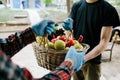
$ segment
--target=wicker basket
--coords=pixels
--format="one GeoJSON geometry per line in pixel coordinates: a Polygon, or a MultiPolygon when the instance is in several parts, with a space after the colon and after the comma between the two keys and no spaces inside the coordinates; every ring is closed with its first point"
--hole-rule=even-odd
{"type": "MultiPolygon", "coordinates": [[[[64,60],[65,56],[67,52],[67,50],[61,50],[59,51],[57,50],[44,48],[40,46],[39,45],[38,43],[34,42],[33,45],[33,47],[37,61],[38,65],[44,68],[51,70],[53,70],[61,64],[64,60]]],[[[89,45],[85,44],[82,44],[84,48],[82,49],[76,50],[79,52],[84,51],[85,52],[89,49],[89,45]]]]}

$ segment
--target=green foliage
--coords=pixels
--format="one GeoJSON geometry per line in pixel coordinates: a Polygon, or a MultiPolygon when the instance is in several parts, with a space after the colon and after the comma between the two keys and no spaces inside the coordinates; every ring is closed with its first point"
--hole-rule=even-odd
{"type": "Polygon", "coordinates": [[[46,4],[48,4],[52,2],[52,0],[44,0],[43,2],[46,4]]]}
{"type": "Polygon", "coordinates": [[[0,0],[2,2],[5,0],[0,0]]]}

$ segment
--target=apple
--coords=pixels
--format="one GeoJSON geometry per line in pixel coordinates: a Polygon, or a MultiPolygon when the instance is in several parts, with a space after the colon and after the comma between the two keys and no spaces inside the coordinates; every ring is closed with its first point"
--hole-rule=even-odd
{"type": "Polygon", "coordinates": [[[56,42],[55,40],[54,47],[56,50],[64,50],[65,48],[65,42],[61,40],[57,40],[56,42]]]}
{"type": "Polygon", "coordinates": [[[54,27],[54,31],[55,33],[57,29],[58,31],[58,27],[54,27]]]}

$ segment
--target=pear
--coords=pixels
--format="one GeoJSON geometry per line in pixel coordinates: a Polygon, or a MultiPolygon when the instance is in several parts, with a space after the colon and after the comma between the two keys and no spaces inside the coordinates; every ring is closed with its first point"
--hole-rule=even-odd
{"type": "Polygon", "coordinates": [[[76,40],[74,40],[74,44],[78,44],[80,43],[76,40]]]}
{"type": "Polygon", "coordinates": [[[57,40],[56,42],[55,40],[54,47],[56,50],[64,50],[66,45],[65,46],[65,42],[61,40],[57,40]]]}
{"type": "Polygon", "coordinates": [[[75,49],[80,49],[84,47],[79,43],[78,43],[74,45],[75,49]]]}
{"type": "Polygon", "coordinates": [[[48,42],[48,48],[50,48],[54,49],[54,43],[50,42],[48,42]]]}

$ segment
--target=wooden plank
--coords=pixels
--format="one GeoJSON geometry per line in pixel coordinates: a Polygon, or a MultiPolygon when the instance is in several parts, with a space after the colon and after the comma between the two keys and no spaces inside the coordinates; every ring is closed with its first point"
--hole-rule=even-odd
{"type": "Polygon", "coordinates": [[[29,16],[27,15],[15,15],[14,18],[27,18],[29,16]]]}

